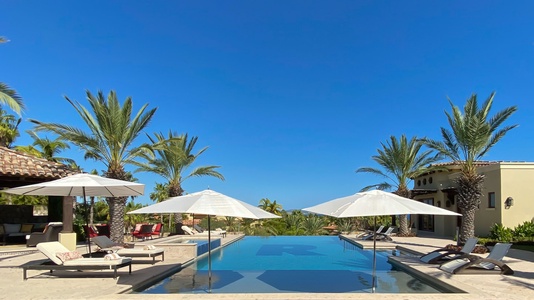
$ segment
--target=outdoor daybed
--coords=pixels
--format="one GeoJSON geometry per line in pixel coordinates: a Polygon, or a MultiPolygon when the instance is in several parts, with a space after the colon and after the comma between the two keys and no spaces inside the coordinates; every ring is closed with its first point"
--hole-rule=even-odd
{"type": "Polygon", "coordinates": [[[129,274],[131,274],[131,258],[122,257],[118,258],[108,259],[104,257],[100,258],[85,258],[75,251],[70,251],[59,242],[46,242],[37,244],[37,249],[50,259],[38,264],[27,264],[22,266],[23,270],[23,280],[27,280],[27,270],[48,270],[52,272],[55,270],[72,270],[76,271],[85,270],[104,270],[108,269],[114,271],[114,279],[117,279],[117,269],[127,266],[129,267],[129,274]]]}
{"type": "Polygon", "coordinates": [[[115,243],[106,236],[97,236],[91,240],[99,247],[101,251],[108,253],[116,253],[122,256],[129,257],[145,257],[152,258],[153,262],[151,263],[155,264],[157,256],[161,256],[161,261],[164,261],[164,249],[152,247],[152,245],[148,245],[142,248],[141,247],[135,248],[128,248],[124,247],[129,245],[128,244],[122,245],[115,243]]]}

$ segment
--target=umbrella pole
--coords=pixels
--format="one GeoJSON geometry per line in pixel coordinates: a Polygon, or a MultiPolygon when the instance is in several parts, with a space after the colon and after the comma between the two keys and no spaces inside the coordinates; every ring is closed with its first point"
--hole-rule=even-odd
{"type": "Polygon", "coordinates": [[[374,227],[373,232],[374,230],[373,239],[373,261],[372,280],[372,293],[375,293],[376,285],[376,234],[377,236],[376,229],[376,216],[374,216],[374,227]]]}
{"type": "Polygon", "coordinates": [[[208,292],[211,293],[211,281],[212,277],[211,270],[211,232],[210,215],[208,215],[208,269],[209,287],[208,292]]]}
{"type": "Polygon", "coordinates": [[[90,240],[90,236],[89,231],[90,233],[89,226],[89,220],[87,206],[86,196],[85,187],[82,187],[83,195],[85,210],[85,217],[87,232],[87,238],[86,236],[88,249],[89,256],[90,258],[92,257],[90,240]]]}

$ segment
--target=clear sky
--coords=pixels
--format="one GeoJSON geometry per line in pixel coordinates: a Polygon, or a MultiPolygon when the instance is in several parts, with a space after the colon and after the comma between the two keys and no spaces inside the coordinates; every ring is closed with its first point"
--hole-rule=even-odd
{"type": "MultiPolygon", "coordinates": [[[[496,90],[493,113],[507,106],[518,105],[518,110],[506,124],[519,124],[484,158],[488,160],[534,161],[534,96],[534,1],[246,1],[3,1],[0,5],[0,34],[11,41],[0,46],[1,80],[17,90],[27,105],[21,126],[22,134],[15,144],[26,145],[33,141],[24,131],[33,127],[26,119],[64,123],[86,129],[70,104],[64,99],[65,95],[88,107],[84,91],[115,90],[122,101],[131,95],[135,112],[145,103],[158,109],[147,133],[175,131],[199,137],[197,148],[209,146],[196,165],[220,165],[225,181],[209,178],[191,178],[183,183],[187,193],[209,188],[255,205],[263,198],[278,201],[286,209],[298,209],[357,192],[363,187],[383,180],[374,175],[354,173],[360,166],[378,167],[370,158],[390,135],[424,136],[440,139],[440,126],[448,126],[444,112],[450,110],[448,98],[461,107],[472,93],[478,93],[481,102],[496,90]]],[[[139,173],[135,176],[146,185],[145,195],[136,201],[151,203],[148,196],[155,184],[164,180],[156,175],[139,173]]],[[[76,160],[86,171],[104,169],[104,165],[85,160],[77,148],[63,154],[76,160]]]]}

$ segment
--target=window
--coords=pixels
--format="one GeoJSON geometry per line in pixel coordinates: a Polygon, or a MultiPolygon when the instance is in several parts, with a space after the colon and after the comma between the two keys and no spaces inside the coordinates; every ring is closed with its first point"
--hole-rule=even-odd
{"type": "Polygon", "coordinates": [[[488,208],[495,208],[495,194],[494,192],[490,192],[489,194],[488,192],[488,208]]]}

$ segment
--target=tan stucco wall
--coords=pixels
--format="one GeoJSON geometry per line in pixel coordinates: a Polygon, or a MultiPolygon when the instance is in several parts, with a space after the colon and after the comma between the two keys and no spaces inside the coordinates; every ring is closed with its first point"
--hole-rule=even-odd
{"type": "Polygon", "coordinates": [[[480,200],[480,209],[475,212],[475,235],[477,236],[484,237],[489,235],[491,226],[496,223],[502,223],[502,218],[501,214],[502,206],[502,202],[500,199],[502,198],[501,171],[499,165],[492,166],[484,167],[478,169],[479,173],[485,175],[484,186],[480,200]],[[495,192],[495,208],[489,208],[489,202],[488,193],[495,192]]]}
{"type": "Polygon", "coordinates": [[[526,221],[531,221],[534,217],[534,164],[530,164],[528,169],[526,165],[506,165],[502,167],[502,179],[503,185],[501,198],[498,200],[501,202],[502,210],[502,222],[504,226],[512,228],[526,221]],[[504,208],[504,202],[506,198],[511,196],[514,200],[514,205],[508,208],[504,208]]]}

